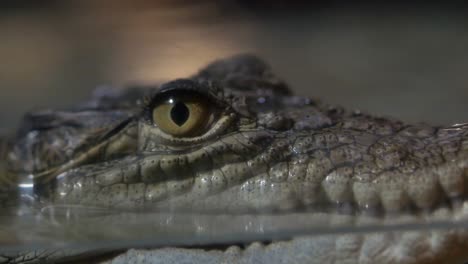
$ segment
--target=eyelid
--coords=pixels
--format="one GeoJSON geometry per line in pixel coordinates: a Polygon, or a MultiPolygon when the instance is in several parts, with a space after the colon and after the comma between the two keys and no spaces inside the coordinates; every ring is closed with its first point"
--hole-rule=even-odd
{"type": "Polygon", "coordinates": [[[215,87],[210,83],[206,82],[201,83],[188,79],[178,79],[162,85],[158,91],[153,95],[150,104],[154,105],[155,104],[159,103],[171,95],[180,95],[185,96],[188,94],[197,95],[205,98],[212,101],[215,104],[221,106],[223,94],[223,90],[215,87]]]}
{"type": "Polygon", "coordinates": [[[213,138],[214,137],[219,136],[217,132],[221,131],[225,131],[233,121],[235,118],[235,113],[230,113],[220,117],[217,121],[214,122],[212,127],[208,129],[205,133],[199,136],[191,137],[175,137],[166,133],[159,129],[159,137],[165,141],[169,142],[174,145],[194,144],[204,142],[213,138]]]}
{"type": "Polygon", "coordinates": [[[151,123],[153,109],[158,105],[166,102],[171,97],[185,97],[189,99],[196,97],[209,101],[207,103],[211,105],[213,109],[220,113],[225,113],[236,112],[229,103],[224,100],[224,90],[208,85],[204,85],[198,84],[192,81],[189,82],[190,85],[183,85],[183,86],[176,84],[172,85],[172,83],[178,82],[185,83],[188,81],[184,80],[177,80],[164,85],[151,96],[151,98],[147,98],[144,103],[143,112],[144,119],[151,123]]]}

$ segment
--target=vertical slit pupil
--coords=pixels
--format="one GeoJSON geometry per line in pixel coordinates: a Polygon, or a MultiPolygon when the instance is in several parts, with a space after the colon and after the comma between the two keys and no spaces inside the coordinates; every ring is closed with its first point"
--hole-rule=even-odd
{"type": "Polygon", "coordinates": [[[171,120],[172,118],[173,122],[179,126],[181,126],[188,120],[189,116],[190,115],[189,110],[185,104],[181,102],[177,102],[172,108],[170,112],[171,120]]]}

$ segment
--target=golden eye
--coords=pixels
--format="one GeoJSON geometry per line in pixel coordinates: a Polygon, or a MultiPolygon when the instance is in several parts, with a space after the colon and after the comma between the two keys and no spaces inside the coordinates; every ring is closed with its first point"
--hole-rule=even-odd
{"type": "Polygon", "coordinates": [[[154,123],[164,132],[176,137],[180,137],[197,136],[205,132],[207,126],[210,122],[212,118],[209,105],[206,101],[201,98],[186,98],[182,97],[172,97],[165,101],[157,105],[153,108],[152,117],[154,123]]]}

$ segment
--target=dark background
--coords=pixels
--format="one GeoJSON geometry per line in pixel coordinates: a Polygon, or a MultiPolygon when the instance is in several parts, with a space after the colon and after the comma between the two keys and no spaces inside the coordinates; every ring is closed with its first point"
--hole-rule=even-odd
{"type": "Polygon", "coordinates": [[[466,5],[454,2],[450,4],[426,4],[422,1],[409,4],[404,2],[381,3],[320,1],[309,4],[298,1],[104,1],[2,1],[0,7],[0,133],[14,128],[25,111],[46,108],[62,108],[85,99],[97,85],[110,85],[120,88],[132,83],[150,83],[189,75],[212,60],[241,52],[255,53],[271,63],[277,74],[287,81],[298,94],[321,98],[325,101],[384,115],[389,115],[411,122],[423,121],[440,124],[468,121],[468,14],[466,5]]]}

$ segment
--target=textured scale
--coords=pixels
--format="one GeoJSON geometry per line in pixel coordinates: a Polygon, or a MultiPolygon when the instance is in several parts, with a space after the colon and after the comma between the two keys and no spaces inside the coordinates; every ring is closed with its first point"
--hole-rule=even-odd
{"type": "MultiPolygon", "coordinates": [[[[391,217],[404,215],[423,221],[463,219],[468,212],[466,201],[468,169],[468,123],[446,127],[421,124],[406,124],[400,121],[347,110],[312,99],[293,96],[286,85],[274,76],[267,64],[252,56],[241,55],[214,62],[192,77],[163,84],[161,89],[177,89],[199,87],[215,98],[217,104],[227,111],[207,134],[192,138],[170,138],[161,134],[145,115],[144,104],[161,88],[135,89],[122,92],[102,92],[89,102],[69,111],[46,111],[27,115],[13,143],[0,145],[7,160],[8,175],[33,175],[35,202],[50,205],[71,205],[151,212],[188,212],[218,214],[276,214],[283,215],[306,212],[325,220],[328,224],[347,222],[364,227],[396,220],[391,217]]],[[[217,262],[221,257],[231,259],[230,263],[271,263],[442,263],[455,263],[468,257],[462,249],[468,247],[468,237],[464,229],[400,231],[359,234],[322,235],[275,242],[269,245],[253,244],[244,249],[233,246],[224,251],[198,251],[194,249],[155,249],[151,251],[132,251],[114,259],[111,263],[128,263],[139,258],[186,259],[217,262]]],[[[25,176],[17,176],[8,187],[23,182],[25,176]]],[[[5,254],[6,261],[16,262],[5,254]]]]}

